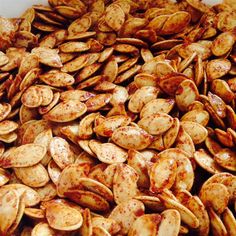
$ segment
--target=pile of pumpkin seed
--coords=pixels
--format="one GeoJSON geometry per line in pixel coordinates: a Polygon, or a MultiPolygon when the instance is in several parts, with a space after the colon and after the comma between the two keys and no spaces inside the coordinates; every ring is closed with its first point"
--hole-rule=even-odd
{"type": "Polygon", "coordinates": [[[229,0],[214,6],[208,6],[197,0],[181,0],[176,3],[165,0],[160,1],[142,0],[49,0],[49,6],[35,5],[25,11],[20,18],[8,19],[0,16],[0,235],[40,236],[69,235],[94,236],[168,236],[191,235],[236,236],[236,148],[236,98],[236,11],[235,0],[229,0]]]}

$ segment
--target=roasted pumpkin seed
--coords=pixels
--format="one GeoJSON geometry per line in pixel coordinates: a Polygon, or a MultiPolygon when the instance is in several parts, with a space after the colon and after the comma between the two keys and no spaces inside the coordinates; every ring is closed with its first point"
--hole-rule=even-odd
{"type": "Polygon", "coordinates": [[[233,0],[226,0],[212,7],[199,0],[172,1],[92,0],[48,0],[49,6],[35,5],[26,10],[20,18],[0,18],[0,235],[20,235],[24,236],[59,235],[109,236],[114,235],[144,236],[211,235],[236,235],[236,226],[234,212],[236,205],[235,151],[236,135],[235,93],[236,89],[235,44],[236,8],[233,0]]]}

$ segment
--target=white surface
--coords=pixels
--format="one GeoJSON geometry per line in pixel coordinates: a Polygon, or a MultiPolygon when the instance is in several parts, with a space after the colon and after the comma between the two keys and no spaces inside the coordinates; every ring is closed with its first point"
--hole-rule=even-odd
{"type": "MultiPolygon", "coordinates": [[[[0,16],[9,17],[19,17],[24,11],[26,9],[32,5],[35,4],[47,4],[47,0],[0,0],[0,16]]],[[[203,2],[205,2],[209,4],[215,4],[223,1],[221,0],[203,0],[203,2]]]]}
{"type": "Polygon", "coordinates": [[[0,16],[9,17],[19,17],[26,9],[34,4],[47,4],[48,1],[46,0],[0,0],[0,16]]]}

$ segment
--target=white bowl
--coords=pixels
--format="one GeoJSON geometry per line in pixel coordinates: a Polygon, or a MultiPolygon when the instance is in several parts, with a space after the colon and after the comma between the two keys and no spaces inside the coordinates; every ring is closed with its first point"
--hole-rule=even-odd
{"type": "MultiPolygon", "coordinates": [[[[0,0],[0,16],[9,17],[18,17],[29,7],[34,4],[47,4],[47,0],[0,0]]],[[[222,2],[222,0],[203,0],[203,2],[210,4],[216,4],[222,2]]]]}
{"type": "Polygon", "coordinates": [[[48,4],[48,1],[46,0],[0,0],[0,16],[8,17],[15,18],[13,17],[18,17],[28,8],[34,4],[48,4]]]}

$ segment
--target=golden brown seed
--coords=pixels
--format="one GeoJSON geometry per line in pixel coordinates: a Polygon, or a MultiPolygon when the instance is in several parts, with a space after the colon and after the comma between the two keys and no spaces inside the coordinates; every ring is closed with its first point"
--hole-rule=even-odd
{"type": "Polygon", "coordinates": [[[209,81],[220,78],[227,74],[230,71],[231,65],[230,61],[226,59],[214,59],[216,60],[211,60],[211,61],[207,63],[206,71],[207,75],[209,81]]]}
{"type": "Polygon", "coordinates": [[[49,0],[49,6],[35,5],[24,12],[21,17],[8,19],[0,17],[0,231],[0,235],[42,236],[71,235],[86,235],[172,236],[193,234],[205,236],[210,235],[235,235],[235,218],[232,211],[235,207],[236,194],[235,162],[236,126],[235,101],[236,81],[235,31],[236,23],[234,0],[227,0],[214,6],[208,5],[199,0],[172,1],[90,0],[49,0]]]}
{"type": "Polygon", "coordinates": [[[195,122],[187,121],[182,121],[181,124],[183,128],[190,136],[195,144],[198,144],[204,142],[208,134],[207,130],[201,125],[195,122]]]}
{"type": "Polygon", "coordinates": [[[235,156],[235,152],[229,149],[223,149],[216,153],[214,158],[217,163],[224,168],[228,170],[235,171],[236,169],[236,163],[235,156]]]}
{"type": "Polygon", "coordinates": [[[132,236],[136,235],[140,235],[140,236],[144,234],[151,235],[156,235],[158,230],[156,226],[161,220],[161,216],[158,214],[146,214],[144,215],[139,217],[133,224],[130,230],[129,231],[129,235],[132,236]],[[136,233],[137,232],[139,233],[136,233]]]}
{"type": "Polygon", "coordinates": [[[46,217],[50,226],[55,229],[68,231],[79,229],[82,224],[83,221],[81,213],[77,210],[64,204],[56,203],[51,203],[46,209],[46,217]]]}
{"type": "Polygon", "coordinates": [[[135,199],[131,199],[123,203],[118,204],[113,210],[109,216],[110,219],[114,219],[120,225],[121,229],[120,233],[127,234],[129,230],[133,223],[136,219],[144,214],[144,205],[142,202],[135,199]]]}
{"type": "Polygon", "coordinates": [[[83,190],[71,190],[65,193],[66,198],[67,197],[78,204],[83,207],[86,207],[94,211],[103,212],[105,212],[109,210],[109,203],[101,196],[95,193],[89,191],[83,190]]]}
{"type": "Polygon", "coordinates": [[[0,222],[1,223],[0,230],[1,234],[7,234],[7,232],[15,220],[17,216],[17,212],[19,207],[19,203],[20,199],[15,190],[10,190],[0,195],[1,204],[0,207],[1,211],[0,222]]]}
{"type": "Polygon", "coordinates": [[[217,37],[213,42],[212,47],[212,51],[215,56],[222,56],[228,52],[232,47],[235,41],[235,36],[230,32],[224,32],[217,36],[217,37]]]}
{"type": "Polygon", "coordinates": [[[169,130],[173,123],[173,118],[168,115],[160,112],[153,115],[146,116],[143,118],[137,123],[139,127],[140,127],[148,132],[149,134],[154,135],[158,135],[162,134],[168,130],[169,130]]]}
{"type": "Polygon", "coordinates": [[[125,14],[121,7],[119,5],[115,4],[111,4],[106,10],[105,16],[105,20],[108,25],[109,26],[115,31],[119,31],[123,24],[125,20],[125,14]]]}
{"type": "Polygon", "coordinates": [[[200,149],[194,153],[194,158],[197,163],[197,164],[210,173],[215,174],[223,171],[222,169],[206,151],[202,149],[200,149]]]}
{"type": "Polygon", "coordinates": [[[46,148],[40,145],[32,144],[24,144],[26,145],[22,145],[10,151],[9,152],[3,159],[2,157],[0,162],[2,167],[6,168],[13,167],[25,167],[32,166],[40,162],[46,153],[46,148]]]}
{"type": "Polygon", "coordinates": [[[174,236],[178,235],[180,228],[180,222],[181,220],[180,215],[178,211],[173,209],[169,209],[162,212],[161,217],[162,217],[161,220],[158,230],[158,235],[162,236],[166,235],[169,236],[173,235],[174,236]]]}
{"type": "Polygon", "coordinates": [[[128,155],[127,154],[124,150],[117,146],[112,143],[99,143],[98,141],[92,140],[89,143],[89,147],[91,148],[92,152],[96,154],[98,159],[102,162],[105,163],[110,164],[117,163],[121,163],[126,161],[128,155]]]}
{"type": "Polygon", "coordinates": [[[40,62],[44,64],[52,67],[61,68],[62,66],[62,64],[57,50],[53,49],[46,48],[42,47],[37,47],[39,48],[34,48],[32,51],[32,53],[39,57],[39,62],[40,62]]]}
{"type": "Polygon", "coordinates": [[[175,94],[176,96],[176,101],[178,108],[182,111],[186,111],[191,103],[198,99],[199,94],[197,88],[193,82],[194,81],[188,80],[184,80],[184,81],[180,83],[177,89],[175,94]]]}
{"type": "Polygon", "coordinates": [[[150,145],[152,143],[153,137],[147,133],[147,132],[140,128],[129,126],[123,126],[125,127],[121,127],[115,130],[112,135],[112,140],[118,145],[124,148],[129,149],[133,149],[140,150],[144,149],[150,145]]]}
{"type": "Polygon", "coordinates": [[[40,89],[39,88],[35,86],[32,86],[26,90],[23,94],[21,100],[23,104],[27,107],[32,108],[39,107],[42,103],[42,97],[40,91],[40,89]]]}
{"type": "Polygon", "coordinates": [[[76,119],[82,115],[86,112],[87,108],[84,104],[78,101],[73,100],[69,100],[67,101],[61,102],[45,115],[44,116],[45,119],[56,122],[66,122],[71,121],[76,119]]]}
{"type": "Polygon", "coordinates": [[[150,172],[150,191],[155,192],[157,193],[162,191],[165,188],[170,189],[174,183],[177,171],[177,164],[175,160],[171,158],[160,158],[152,167],[151,171],[150,172]]]}
{"type": "Polygon", "coordinates": [[[226,187],[222,184],[217,183],[213,183],[207,185],[202,188],[199,195],[203,203],[206,207],[212,207],[216,212],[220,214],[224,211],[228,204],[229,198],[229,193],[226,187]],[[222,196],[219,198],[215,197],[217,196],[222,196]]]}
{"type": "Polygon", "coordinates": [[[48,85],[56,87],[63,87],[71,85],[74,83],[74,77],[66,73],[62,72],[61,72],[58,70],[52,70],[42,75],[40,75],[40,79],[45,83],[48,85]]]}

